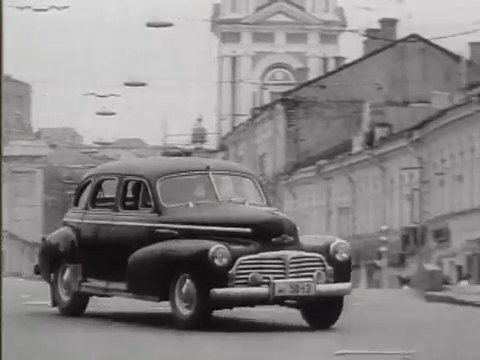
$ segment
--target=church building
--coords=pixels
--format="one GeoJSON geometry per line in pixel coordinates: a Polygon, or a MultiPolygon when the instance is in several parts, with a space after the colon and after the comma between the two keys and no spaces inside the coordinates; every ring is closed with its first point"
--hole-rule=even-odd
{"type": "Polygon", "coordinates": [[[339,44],[339,35],[346,29],[346,21],[343,9],[337,6],[337,0],[221,0],[221,3],[214,5],[212,19],[212,30],[218,39],[218,54],[217,63],[218,69],[217,112],[220,132],[222,136],[228,133],[236,126],[250,117],[252,109],[274,100],[283,92],[310,79],[317,77],[342,65],[346,59],[340,55],[339,44]]]}

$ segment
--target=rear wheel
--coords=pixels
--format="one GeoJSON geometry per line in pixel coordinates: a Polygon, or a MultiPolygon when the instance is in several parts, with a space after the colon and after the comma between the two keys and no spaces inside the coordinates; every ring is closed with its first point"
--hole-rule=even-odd
{"type": "Polygon", "coordinates": [[[319,330],[325,330],[331,328],[339,319],[343,309],[343,297],[333,297],[331,298],[324,298],[316,299],[301,306],[300,311],[303,318],[312,329],[319,330]]]}
{"type": "Polygon", "coordinates": [[[52,295],[54,298],[54,303],[56,304],[61,315],[68,316],[79,316],[84,313],[88,305],[90,297],[86,294],[81,293],[77,291],[79,283],[79,279],[74,275],[71,266],[63,262],[55,271],[54,274],[52,287],[52,295]]]}
{"type": "Polygon", "coordinates": [[[209,321],[211,317],[212,311],[209,301],[209,293],[207,288],[190,273],[186,272],[180,272],[175,276],[170,288],[170,302],[174,321],[177,327],[188,329],[192,329],[204,327],[209,321]]]}

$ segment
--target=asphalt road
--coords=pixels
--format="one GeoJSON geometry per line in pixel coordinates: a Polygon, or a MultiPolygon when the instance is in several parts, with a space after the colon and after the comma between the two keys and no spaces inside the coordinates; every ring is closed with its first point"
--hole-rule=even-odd
{"type": "Polygon", "coordinates": [[[272,307],[217,312],[210,329],[200,332],[187,332],[172,328],[168,305],[120,299],[93,299],[84,317],[74,319],[61,317],[49,305],[47,287],[45,283],[3,278],[2,319],[3,331],[2,360],[54,360],[58,359],[85,360],[200,359],[282,360],[333,359],[376,359],[401,359],[401,356],[371,355],[333,356],[339,350],[400,351],[416,351],[412,359],[433,360],[478,360],[480,349],[480,309],[443,304],[426,303],[408,290],[377,290],[357,291],[349,297],[343,316],[334,329],[323,332],[314,332],[309,329],[295,310],[272,307]]]}

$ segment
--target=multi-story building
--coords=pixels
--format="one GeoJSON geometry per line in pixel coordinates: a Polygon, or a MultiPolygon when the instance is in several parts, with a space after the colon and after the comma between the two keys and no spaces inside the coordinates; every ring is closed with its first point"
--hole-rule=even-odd
{"type": "Polygon", "coordinates": [[[2,133],[2,138],[4,143],[15,139],[20,139],[31,138],[33,134],[31,122],[31,87],[28,83],[15,79],[11,76],[5,75],[2,79],[2,120],[3,124],[2,133]]]}
{"type": "Polygon", "coordinates": [[[212,30],[219,39],[218,56],[217,60],[218,72],[217,107],[220,132],[225,135],[234,127],[249,118],[251,109],[267,103],[279,97],[281,93],[309,79],[314,78],[342,65],[344,60],[339,51],[339,35],[345,30],[346,22],[342,8],[338,7],[336,0],[224,0],[214,6],[212,20],[212,30]]]}
{"type": "MultiPolygon", "coordinates": [[[[473,61],[468,61],[420,36],[415,34],[396,40],[395,20],[381,19],[381,29],[375,33],[379,38],[391,40],[381,48],[375,39],[366,39],[364,56],[322,76],[302,84],[283,94],[282,98],[257,109],[249,120],[238,126],[222,139],[229,159],[242,162],[261,173],[265,168],[268,175],[278,174],[310,161],[340,152],[356,151],[363,146],[357,141],[363,138],[363,132],[373,129],[393,134],[418,123],[424,118],[435,113],[437,107],[447,107],[461,95],[467,85],[480,80],[480,66],[473,61]],[[368,123],[360,121],[368,112],[368,123]]],[[[472,54],[475,55],[476,44],[472,44],[472,54]]]]}
{"type": "Polygon", "coordinates": [[[285,211],[299,222],[302,234],[330,233],[350,239],[358,249],[357,258],[374,260],[377,256],[379,228],[388,224],[392,250],[397,256],[397,263],[405,253],[401,248],[401,239],[420,234],[429,229],[425,226],[429,215],[424,210],[425,195],[419,171],[421,167],[412,142],[406,140],[404,136],[430,118],[440,118],[464,100],[467,89],[480,80],[478,44],[471,43],[472,55],[469,61],[415,34],[396,40],[393,20],[381,20],[382,28],[365,42],[365,56],[284,93],[283,97],[258,109],[250,120],[238,126],[223,139],[229,159],[241,162],[278,184],[278,177],[283,174],[285,187],[276,187],[276,194],[285,211]],[[375,41],[376,37],[390,40],[382,46],[375,41]]]}

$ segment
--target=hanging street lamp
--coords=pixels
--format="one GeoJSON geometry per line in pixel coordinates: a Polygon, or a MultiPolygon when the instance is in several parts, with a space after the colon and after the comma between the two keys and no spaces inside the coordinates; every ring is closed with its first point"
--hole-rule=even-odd
{"type": "Polygon", "coordinates": [[[145,26],[148,28],[156,28],[154,29],[163,28],[169,28],[174,26],[175,25],[171,22],[159,21],[152,20],[154,21],[150,21],[146,22],[145,26]]]}
{"type": "Polygon", "coordinates": [[[101,116],[113,116],[117,114],[115,111],[105,110],[101,110],[96,112],[96,115],[101,116]]]}
{"type": "Polygon", "coordinates": [[[144,87],[148,85],[146,82],[138,81],[126,81],[125,83],[124,81],[124,86],[131,87],[144,87]]]}

